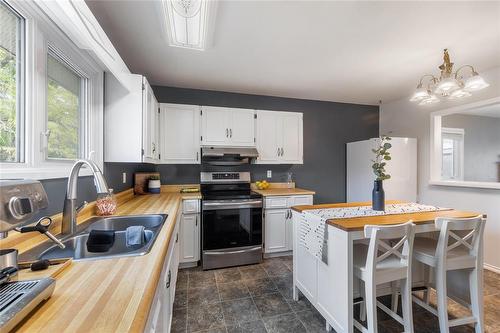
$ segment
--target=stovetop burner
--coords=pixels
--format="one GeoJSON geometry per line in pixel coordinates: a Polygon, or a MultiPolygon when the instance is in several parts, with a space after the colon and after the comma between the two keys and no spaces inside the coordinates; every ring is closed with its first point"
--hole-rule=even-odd
{"type": "Polygon", "coordinates": [[[237,192],[239,191],[229,192],[215,192],[217,191],[203,193],[203,190],[202,193],[203,200],[224,200],[247,199],[257,199],[262,198],[262,195],[252,191],[248,192],[249,191],[245,191],[237,192]]]}
{"type": "Polygon", "coordinates": [[[257,199],[262,197],[261,195],[251,190],[250,181],[250,172],[201,172],[201,191],[203,200],[224,200],[247,199],[257,199]]]}

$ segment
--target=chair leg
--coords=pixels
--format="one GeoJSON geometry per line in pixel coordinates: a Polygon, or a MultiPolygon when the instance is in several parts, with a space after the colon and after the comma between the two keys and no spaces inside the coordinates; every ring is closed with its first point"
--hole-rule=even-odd
{"type": "Polygon", "coordinates": [[[423,267],[424,267],[423,271],[424,277],[424,284],[426,288],[426,289],[423,293],[423,298],[425,303],[428,304],[430,303],[430,289],[429,285],[430,281],[430,267],[424,264],[423,267]]]}
{"type": "Polygon", "coordinates": [[[363,300],[359,305],[360,305],[360,321],[365,321],[366,319],[366,296],[365,287],[365,283],[362,284],[364,284],[362,288],[360,288],[361,296],[363,300]]]}
{"type": "Polygon", "coordinates": [[[440,333],[449,333],[449,327],[447,307],[447,290],[446,275],[446,271],[441,266],[436,269],[436,280],[437,304],[438,315],[439,319],[440,333]]]}
{"type": "Polygon", "coordinates": [[[392,281],[391,284],[391,294],[392,292],[391,299],[391,308],[393,312],[397,313],[398,307],[398,299],[399,301],[398,294],[398,290],[397,281],[392,281]]]}
{"type": "Polygon", "coordinates": [[[476,318],[475,329],[475,333],[482,333],[484,330],[484,320],[483,303],[482,268],[476,268],[470,272],[469,279],[470,296],[471,300],[471,305],[472,315],[476,318]]]}
{"type": "Polygon", "coordinates": [[[299,299],[299,291],[297,287],[296,287],[294,283],[293,288],[293,296],[292,296],[294,301],[298,301],[299,299]]]}
{"type": "Polygon", "coordinates": [[[366,306],[367,324],[368,332],[373,333],[377,333],[377,310],[376,289],[376,285],[371,281],[365,281],[365,302],[366,306]]]}
{"type": "Polygon", "coordinates": [[[412,299],[411,288],[411,279],[405,279],[401,281],[401,301],[405,331],[405,333],[413,333],[414,328],[413,327],[412,299]]]}

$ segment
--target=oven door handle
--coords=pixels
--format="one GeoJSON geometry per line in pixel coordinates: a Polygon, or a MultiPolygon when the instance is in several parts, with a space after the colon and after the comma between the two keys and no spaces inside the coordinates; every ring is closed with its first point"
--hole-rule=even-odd
{"type": "Polygon", "coordinates": [[[262,207],[262,200],[254,200],[252,201],[247,201],[225,202],[203,202],[202,208],[206,210],[224,209],[247,208],[258,208],[262,207]]]}
{"type": "Polygon", "coordinates": [[[263,248],[260,246],[256,247],[254,247],[252,248],[239,250],[233,251],[204,251],[204,254],[209,255],[215,255],[234,254],[238,254],[255,251],[261,250],[263,248]]]}

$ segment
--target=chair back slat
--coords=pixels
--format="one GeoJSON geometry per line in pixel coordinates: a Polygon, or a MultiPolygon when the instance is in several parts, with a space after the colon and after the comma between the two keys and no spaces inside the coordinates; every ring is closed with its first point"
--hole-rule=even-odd
{"type": "Polygon", "coordinates": [[[376,261],[379,262],[384,260],[392,255],[396,256],[403,260],[407,260],[407,256],[403,254],[403,250],[400,250],[401,247],[403,247],[407,239],[407,235],[405,235],[393,246],[392,246],[388,244],[384,241],[379,239],[378,242],[378,249],[382,254],[378,256],[377,255],[376,261]],[[383,251],[386,250],[385,252],[383,251]]]}
{"type": "Polygon", "coordinates": [[[482,241],[484,230],[485,220],[481,215],[470,218],[437,218],[435,221],[435,225],[438,230],[440,230],[440,234],[436,252],[436,256],[445,256],[442,258],[446,258],[448,252],[461,247],[466,249],[469,253],[469,255],[477,257],[482,241]],[[467,230],[468,232],[463,235],[467,230]]]}
{"type": "Polygon", "coordinates": [[[409,267],[411,261],[409,258],[412,252],[414,235],[414,225],[411,220],[409,222],[402,224],[386,226],[368,225],[364,228],[365,237],[370,238],[367,258],[366,263],[366,267],[370,269],[374,272],[377,264],[387,259],[392,256],[399,258],[401,264],[409,267]],[[387,243],[388,239],[391,243],[387,243]]]}

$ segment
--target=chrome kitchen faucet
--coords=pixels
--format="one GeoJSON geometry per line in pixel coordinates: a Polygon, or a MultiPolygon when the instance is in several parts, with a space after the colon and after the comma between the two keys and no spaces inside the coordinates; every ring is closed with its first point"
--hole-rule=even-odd
{"type": "Polygon", "coordinates": [[[65,235],[74,234],[76,231],[76,217],[78,213],[86,204],[86,201],[80,207],[76,208],[78,174],[81,168],[84,164],[89,167],[93,174],[95,186],[98,194],[104,194],[109,192],[107,184],[101,171],[95,162],[91,160],[82,159],[75,162],[71,170],[68,181],[66,197],[64,203],[61,234],[65,235]]]}

